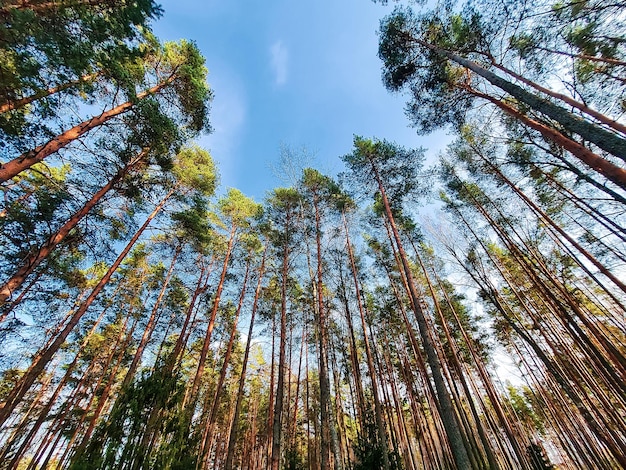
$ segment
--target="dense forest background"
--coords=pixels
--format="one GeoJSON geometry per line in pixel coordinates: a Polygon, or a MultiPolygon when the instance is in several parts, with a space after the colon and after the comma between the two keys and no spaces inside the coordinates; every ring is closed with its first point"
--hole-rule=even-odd
{"type": "Polygon", "coordinates": [[[356,136],[341,159],[343,172],[331,175],[310,167],[307,153],[283,147],[280,170],[290,182],[256,202],[238,189],[219,190],[218,169],[209,153],[195,142],[211,130],[209,88],[205,61],[192,39],[164,43],[151,32],[154,22],[167,13],[151,0],[3,0],[0,4],[0,150],[0,469],[427,469],[626,469],[626,97],[626,3],[586,0],[524,2],[501,0],[398,6],[380,21],[379,49],[384,87],[407,98],[407,120],[421,136],[446,128],[454,139],[434,164],[426,161],[424,148],[408,148],[378,136],[356,136]],[[515,381],[497,366],[504,354],[513,362],[515,381]]]}

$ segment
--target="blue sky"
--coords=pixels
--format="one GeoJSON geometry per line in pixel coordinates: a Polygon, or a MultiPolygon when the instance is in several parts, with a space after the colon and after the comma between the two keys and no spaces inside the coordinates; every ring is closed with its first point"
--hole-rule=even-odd
{"type": "Polygon", "coordinates": [[[163,0],[161,4],[166,12],[154,25],[155,33],[163,40],[189,39],[196,42],[206,59],[210,83],[215,95],[210,116],[214,132],[198,142],[210,151],[220,168],[222,188],[236,187],[259,201],[274,187],[287,184],[277,177],[275,169],[281,144],[297,149],[306,148],[311,156],[309,165],[333,176],[343,168],[339,156],[351,151],[353,135],[384,138],[406,146],[425,146],[432,157],[448,141],[444,132],[428,137],[417,136],[404,114],[404,97],[387,93],[381,82],[381,63],[377,56],[377,32],[379,21],[393,7],[375,4],[368,0],[267,1],[163,0]]]}

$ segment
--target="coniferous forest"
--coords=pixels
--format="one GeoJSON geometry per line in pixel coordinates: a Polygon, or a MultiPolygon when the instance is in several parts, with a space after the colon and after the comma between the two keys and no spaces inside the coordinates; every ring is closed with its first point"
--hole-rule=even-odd
{"type": "Polygon", "coordinates": [[[1,0],[0,17],[0,469],[199,469],[474,470],[621,469],[626,467],[626,8],[625,0],[485,0],[397,5],[380,20],[378,52],[384,87],[405,97],[407,121],[420,136],[446,128],[454,137],[436,161],[427,161],[424,148],[407,148],[381,136],[357,136],[341,158],[342,171],[332,175],[302,165],[296,150],[284,149],[285,164],[295,171],[293,181],[257,202],[238,189],[220,189],[217,166],[197,139],[212,130],[211,99],[205,60],[192,39],[163,43],[151,28],[166,12],[152,0],[1,0]],[[513,364],[515,381],[498,365],[504,356],[513,364]]]}

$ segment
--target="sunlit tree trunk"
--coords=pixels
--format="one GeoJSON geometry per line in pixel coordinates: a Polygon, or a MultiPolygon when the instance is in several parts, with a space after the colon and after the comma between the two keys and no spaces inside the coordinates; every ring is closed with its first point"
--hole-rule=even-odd
{"type": "Polygon", "coordinates": [[[20,288],[20,287],[27,278],[48,256],[54,249],[58,245],[63,242],[70,233],[78,224],[102,199],[106,194],[134,168],[141,163],[147,152],[143,150],[139,155],[128,164],[119,170],[113,178],[90,198],[83,206],[80,210],[75,213],[52,235],[36,250],[27,256],[18,269],[0,288],[0,308],[4,302],[9,300],[13,292],[20,288]]]}
{"type": "Polygon", "coordinates": [[[377,431],[378,435],[378,442],[381,447],[383,462],[383,469],[389,470],[390,466],[389,461],[389,454],[385,426],[382,414],[382,410],[376,371],[366,326],[365,309],[361,299],[362,295],[359,284],[358,278],[358,274],[346,219],[344,212],[342,215],[346,239],[346,243],[355,290],[355,296],[360,317],[366,354],[368,370],[372,386],[372,392],[374,400],[374,407],[377,431]]]}
{"type": "Polygon", "coordinates": [[[199,461],[202,461],[205,467],[208,463],[207,459],[212,447],[213,442],[218,408],[220,404],[222,396],[222,390],[226,377],[226,373],[229,365],[234,343],[236,337],[238,320],[245,297],[250,267],[250,262],[248,259],[246,266],[241,292],[236,310],[232,328],[225,353],[223,355],[223,362],[212,401],[213,403],[208,418],[200,448],[200,456],[199,461]]]}
{"type": "Polygon", "coordinates": [[[265,271],[265,263],[267,251],[267,245],[264,250],[263,257],[258,272],[258,278],[251,314],[250,321],[244,354],[235,407],[232,423],[229,436],[226,460],[224,466],[224,470],[232,470],[233,466],[235,451],[239,430],[239,417],[241,412],[249,354],[252,340],[255,318],[258,306],[258,302],[260,294],[265,271]]]}
{"type": "Polygon", "coordinates": [[[83,122],[60,134],[48,142],[5,163],[0,166],[0,183],[7,181],[37,163],[42,161],[78,139],[90,131],[104,124],[112,119],[125,113],[132,109],[135,104],[140,101],[159,92],[165,87],[171,84],[175,79],[176,75],[172,74],[165,80],[144,92],[138,94],[134,100],[126,102],[108,110],[83,122]]]}
{"type": "Polygon", "coordinates": [[[187,394],[186,403],[191,403],[195,404],[204,370],[205,364],[209,349],[211,338],[215,323],[225,282],[229,262],[236,236],[237,228],[233,223],[230,233],[221,273],[215,295],[207,329],[198,361],[198,365],[195,374],[193,382],[187,394]]]}
{"type": "Polygon", "coordinates": [[[137,231],[102,278],[93,289],[87,298],[73,314],[67,323],[50,344],[43,350],[39,352],[28,369],[6,399],[4,407],[0,409],[0,425],[4,423],[51,360],[70,334],[78,324],[80,320],[100,293],[108,283],[114,273],[153,219],[157,216],[174,193],[177,188],[172,188],[148,216],[143,224],[137,231]]]}
{"type": "Polygon", "coordinates": [[[29,96],[8,102],[0,103],[0,114],[6,113],[15,109],[19,109],[40,99],[45,98],[65,90],[70,89],[76,86],[93,81],[99,74],[95,73],[93,74],[88,74],[78,79],[49,88],[40,90],[29,96]]]}
{"type": "Polygon", "coordinates": [[[376,167],[372,161],[372,169],[376,177],[386,216],[391,226],[396,246],[399,252],[403,271],[407,280],[409,297],[418,323],[423,346],[425,350],[435,385],[439,410],[450,444],[458,469],[472,468],[454,413],[452,403],[442,375],[442,368],[429,334],[425,315],[421,307],[420,300],[415,288],[413,277],[407,260],[386,193],[376,167]]]}

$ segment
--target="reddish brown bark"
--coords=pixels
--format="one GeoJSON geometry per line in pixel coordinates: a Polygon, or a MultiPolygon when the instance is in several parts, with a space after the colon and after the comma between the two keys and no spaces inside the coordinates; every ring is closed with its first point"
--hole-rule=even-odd
{"type": "Polygon", "coordinates": [[[385,215],[391,227],[401,263],[401,267],[406,278],[409,297],[418,324],[422,342],[432,374],[437,396],[438,407],[456,464],[458,468],[472,468],[455,415],[452,403],[442,375],[442,367],[430,336],[425,316],[420,303],[420,298],[415,289],[415,284],[392,212],[379,172],[373,161],[371,161],[372,171],[376,179],[384,207],[385,215]]]}
{"type": "Polygon", "coordinates": [[[227,272],[230,259],[236,235],[237,229],[236,225],[232,225],[221,274],[217,288],[209,322],[205,336],[200,356],[198,360],[198,365],[192,385],[187,396],[191,401],[191,403],[195,403],[200,385],[210,344],[212,333],[215,323],[227,272]]]}
{"type": "Polygon", "coordinates": [[[247,367],[254,326],[254,322],[258,306],[258,302],[261,291],[261,288],[264,275],[267,246],[266,246],[260,266],[256,289],[252,308],[247,340],[243,359],[236,404],[235,407],[232,424],[229,437],[227,455],[224,467],[225,470],[232,470],[239,425],[239,417],[242,405],[247,367]]]}
{"type": "Polygon", "coordinates": [[[165,87],[172,83],[176,77],[175,72],[165,80],[151,88],[137,95],[134,100],[128,101],[108,110],[81,123],[62,133],[46,143],[7,162],[0,166],[0,183],[8,180],[60,150],[95,128],[120,115],[130,110],[139,101],[155,94],[165,87]]]}
{"type": "Polygon", "coordinates": [[[469,92],[476,96],[489,101],[494,104],[505,112],[529,127],[537,131],[545,138],[557,144],[569,152],[592,169],[622,188],[626,188],[626,170],[597,155],[586,147],[570,139],[555,129],[540,122],[530,118],[512,106],[496,98],[476,91],[472,89],[468,89],[469,92]]]}
{"type": "Polygon", "coordinates": [[[0,425],[6,421],[25,395],[65,341],[96,298],[108,283],[115,272],[150,223],[163,208],[168,200],[174,193],[175,189],[171,189],[155,208],[129,242],[105,274],[91,292],[87,298],[71,316],[68,322],[50,344],[36,356],[31,365],[10,393],[5,401],[4,405],[0,410],[0,425]]]}
{"type": "Polygon", "coordinates": [[[122,179],[136,166],[141,162],[147,152],[141,152],[131,163],[120,169],[114,177],[104,186],[93,195],[90,200],[85,203],[82,208],[75,213],[52,235],[43,243],[39,249],[33,252],[25,259],[20,267],[13,276],[0,287],[0,307],[9,300],[13,292],[19,288],[33,271],[46,259],[56,246],[63,242],[69,234],[78,224],[102,199],[114,186],[118,182],[122,179]]]}
{"type": "Polygon", "coordinates": [[[18,109],[38,100],[52,95],[73,87],[90,81],[97,77],[100,74],[88,74],[78,79],[53,87],[41,90],[40,90],[32,95],[19,99],[0,104],[0,114],[2,114],[15,109],[18,109]]]}

